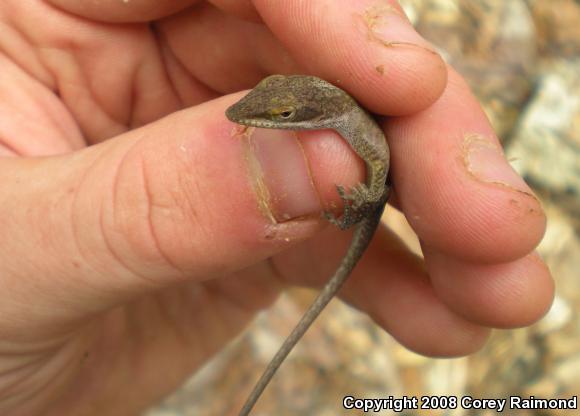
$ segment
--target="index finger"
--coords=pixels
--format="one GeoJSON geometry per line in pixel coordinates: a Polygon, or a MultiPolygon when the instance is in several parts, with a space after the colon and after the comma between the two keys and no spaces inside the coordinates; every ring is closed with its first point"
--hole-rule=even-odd
{"type": "Polygon", "coordinates": [[[307,72],[313,73],[337,85],[353,94],[366,107],[377,114],[398,115],[413,113],[429,106],[442,94],[447,81],[447,71],[443,60],[433,49],[414,29],[395,0],[386,1],[366,0],[353,2],[348,0],[302,0],[287,2],[272,0],[255,0],[254,4],[264,21],[297,61],[306,68],[307,72]]]}

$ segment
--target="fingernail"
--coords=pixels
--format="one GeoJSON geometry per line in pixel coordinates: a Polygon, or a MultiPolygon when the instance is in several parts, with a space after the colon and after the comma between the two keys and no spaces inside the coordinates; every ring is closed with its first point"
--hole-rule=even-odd
{"type": "Polygon", "coordinates": [[[313,183],[308,163],[296,133],[286,130],[254,129],[246,136],[246,159],[250,175],[262,212],[274,223],[283,222],[302,217],[317,215],[322,211],[322,205],[313,183]]]}
{"type": "Polygon", "coordinates": [[[464,160],[466,168],[471,175],[482,182],[491,183],[510,188],[527,194],[531,196],[535,197],[532,191],[521,177],[511,166],[506,159],[501,147],[493,142],[488,138],[482,135],[476,134],[465,135],[464,144],[464,160]]]}

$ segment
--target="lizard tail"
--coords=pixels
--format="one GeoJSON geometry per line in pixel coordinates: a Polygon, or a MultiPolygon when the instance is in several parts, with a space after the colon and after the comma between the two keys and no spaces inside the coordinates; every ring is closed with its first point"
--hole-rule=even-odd
{"type": "Polygon", "coordinates": [[[322,290],[277,352],[254,387],[241,410],[238,416],[248,416],[250,412],[275,373],[289,353],[306,332],[325,306],[332,300],[349,276],[370,242],[379,223],[385,204],[381,204],[373,214],[363,219],[356,227],[351,244],[335,273],[322,290]]]}

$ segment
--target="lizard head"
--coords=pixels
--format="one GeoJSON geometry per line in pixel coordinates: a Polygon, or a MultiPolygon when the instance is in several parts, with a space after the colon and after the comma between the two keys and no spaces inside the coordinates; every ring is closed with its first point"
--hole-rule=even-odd
{"type": "Polygon", "coordinates": [[[354,100],[342,90],[319,78],[311,76],[297,75],[286,76],[280,75],[274,75],[264,79],[252,90],[238,102],[226,110],[226,115],[229,120],[243,125],[264,128],[301,130],[302,129],[321,129],[326,128],[339,117],[343,116],[350,106],[352,107],[354,100]]]}

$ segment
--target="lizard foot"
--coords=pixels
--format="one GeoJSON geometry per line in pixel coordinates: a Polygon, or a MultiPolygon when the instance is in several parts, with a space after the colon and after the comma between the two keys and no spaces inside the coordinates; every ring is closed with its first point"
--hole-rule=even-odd
{"type": "Polygon", "coordinates": [[[343,202],[344,206],[343,215],[339,218],[330,212],[326,211],[324,213],[325,218],[340,229],[344,230],[359,222],[364,218],[368,216],[369,213],[377,204],[371,194],[370,189],[364,184],[360,183],[351,188],[350,193],[347,193],[343,186],[339,185],[336,186],[337,191],[343,202]]]}

